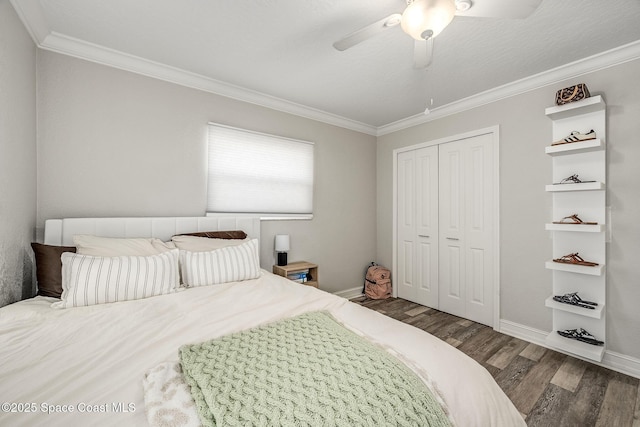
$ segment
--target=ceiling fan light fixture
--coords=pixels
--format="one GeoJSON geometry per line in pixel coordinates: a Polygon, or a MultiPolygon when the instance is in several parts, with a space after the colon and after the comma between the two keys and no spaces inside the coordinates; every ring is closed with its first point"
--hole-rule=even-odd
{"type": "Polygon", "coordinates": [[[456,9],[455,2],[451,0],[416,0],[409,4],[402,15],[401,26],[404,32],[417,40],[423,40],[428,38],[437,36],[451,21],[455,15],[456,9]]]}

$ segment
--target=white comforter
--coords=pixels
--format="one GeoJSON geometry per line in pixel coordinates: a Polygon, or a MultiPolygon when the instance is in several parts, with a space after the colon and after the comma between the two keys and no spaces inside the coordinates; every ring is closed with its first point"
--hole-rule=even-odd
{"type": "Polygon", "coordinates": [[[0,308],[0,425],[20,426],[53,425],[71,426],[88,425],[147,426],[144,404],[142,382],[145,372],[163,362],[178,360],[178,349],[182,344],[199,342],[268,322],[314,310],[327,310],[345,324],[400,354],[426,374],[438,390],[458,426],[515,426],[524,424],[520,414],[484,368],[456,349],[427,333],[317,289],[300,285],[263,271],[260,278],[243,282],[189,289],[178,293],[134,301],[67,309],[54,309],[49,306],[55,299],[39,297],[0,308]]]}

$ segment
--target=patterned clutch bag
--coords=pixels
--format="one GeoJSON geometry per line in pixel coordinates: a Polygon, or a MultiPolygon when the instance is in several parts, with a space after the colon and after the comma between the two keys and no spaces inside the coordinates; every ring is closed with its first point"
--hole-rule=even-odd
{"type": "Polygon", "coordinates": [[[563,105],[568,103],[582,100],[591,96],[585,83],[581,83],[576,85],[572,86],[559,90],[556,94],[555,101],[556,105],[563,105]]]}

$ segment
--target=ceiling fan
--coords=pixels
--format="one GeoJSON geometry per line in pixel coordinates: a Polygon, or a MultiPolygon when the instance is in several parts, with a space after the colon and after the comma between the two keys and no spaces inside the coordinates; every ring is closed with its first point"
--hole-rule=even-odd
{"type": "Polygon", "coordinates": [[[433,52],[433,39],[453,20],[454,16],[487,17],[498,17],[522,19],[530,15],[538,6],[542,0],[407,0],[407,6],[403,13],[397,13],[388,16],[348,35],[333,44],[334,48],[340,51],[346,50],[382,32],[388,28],[400,25],[403,31],[415,39],[414,56],[414,68],[427,68],[431,63],[433,52]]]}

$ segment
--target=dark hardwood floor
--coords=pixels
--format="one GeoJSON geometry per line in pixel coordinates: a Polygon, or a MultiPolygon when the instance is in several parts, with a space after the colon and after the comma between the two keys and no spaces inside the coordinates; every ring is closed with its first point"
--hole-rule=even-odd
{"type": "Polygon", "coordinates": [[[362,297],[352,301],[424,330],[449,343],[471,357],[488,370],[522,415],[528,426],[572,426],[640,427],[640,380],[497,332],[486,326],[401,299],[373,300],[362,297]]]}

